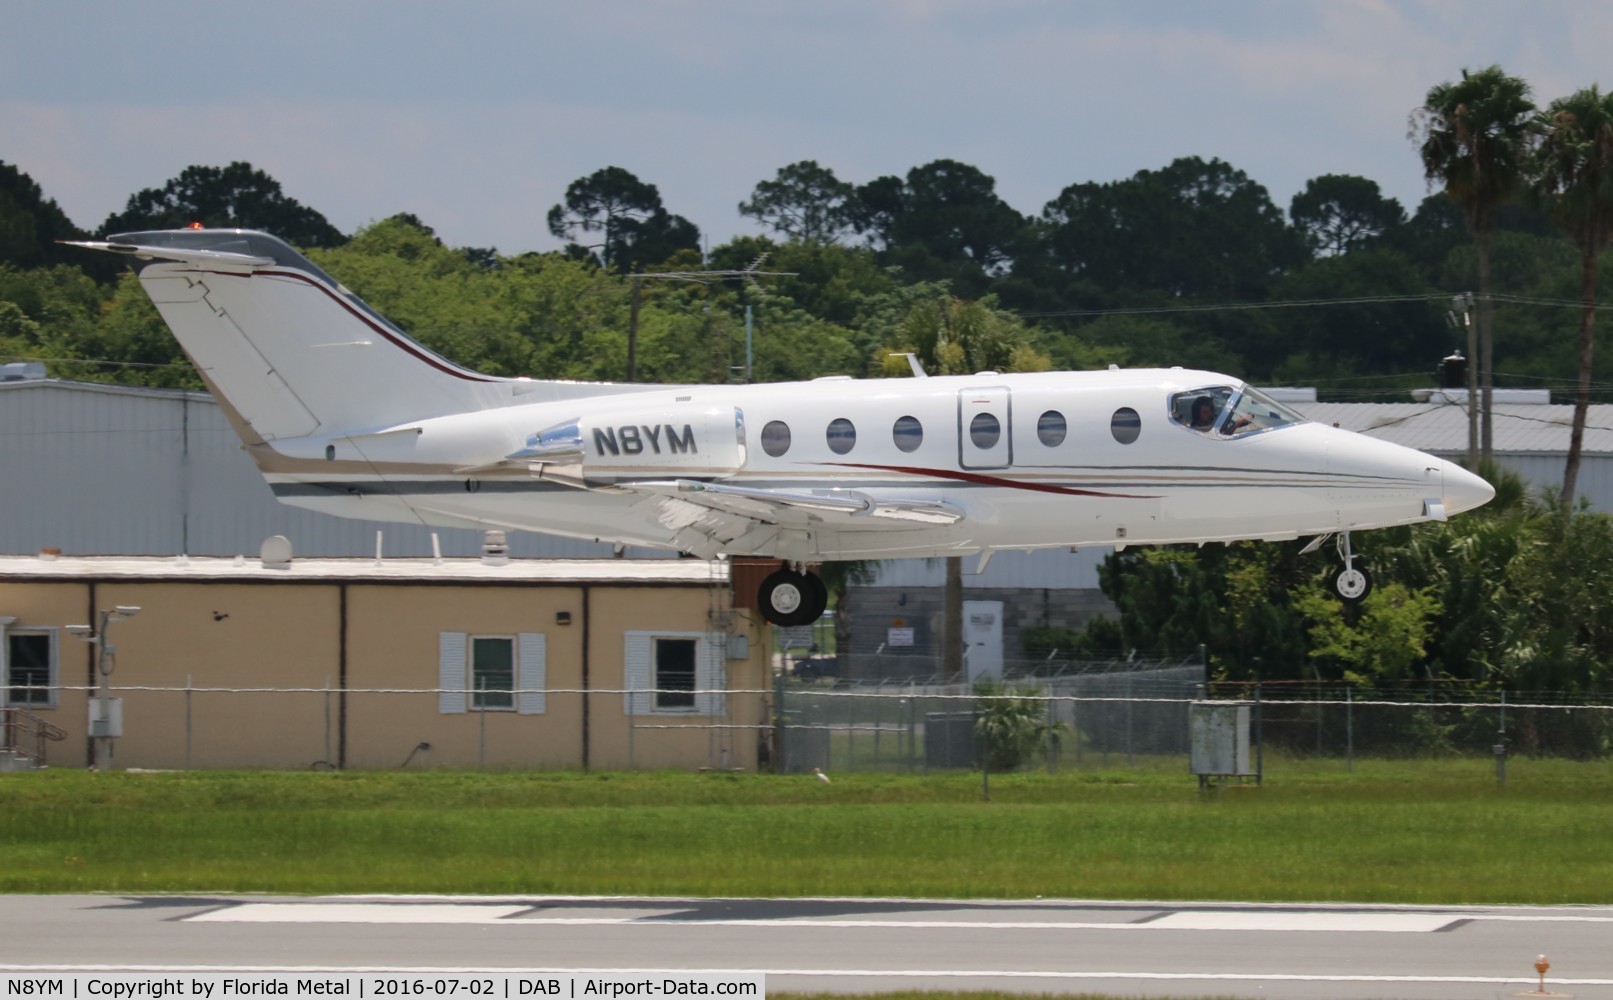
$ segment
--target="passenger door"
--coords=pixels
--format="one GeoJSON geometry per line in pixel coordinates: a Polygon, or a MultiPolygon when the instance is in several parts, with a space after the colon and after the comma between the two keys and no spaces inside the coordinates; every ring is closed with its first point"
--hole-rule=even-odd
{"type": "Polygon", "coordinates": [[[959,394],[958,419],[960,466],[965,469],[984,469],[1007,468],[1012,464],[1011,405],[1009,388],[1001,386],[962,389],[959,394]]]}

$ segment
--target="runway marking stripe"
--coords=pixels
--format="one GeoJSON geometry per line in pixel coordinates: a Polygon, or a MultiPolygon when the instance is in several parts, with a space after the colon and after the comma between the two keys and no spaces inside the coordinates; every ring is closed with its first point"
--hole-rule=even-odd
{"type": "Polygon", "coordinates": [[[1193,910],[1169,912],[1150,920],[1101,922],[817,919],[682,918],[665,916],[587,917],[516,916],[538,908],[523,905],[350,903],[249,903],[201,913],[187,920],[207,922],[276,923],[469,924],[527,926],[737,927],[758,928],[1029,930],[1149,930],[1261,932],[1429,933],[1461,921],[1495,919],[1484,915],[1390,912],[1311,912],[1240,910],[1193,910]]]}
{"type": "Polygon", "coordinates": [[[519,905],[444,904],[413,904],[405,905],[342,903],[250,903],[205,912],[186,918],[187,922],[327,923],[422,924],[478,924],[503,922],[513,914],[529,911],[532,907],[519,905]]]}
{"type": "MultiPolygon", "coordinates": [[[[521,966],[510,973],[572,975],[650,975],[674,972],[692,975],[731,976],[763,974],[770,976],[849,978],[1014,978],[1018,979],[1307,982],[1404,983],[1495,985],[1536,985],[1535,977],[1328,975],[1217,972],[1213,973],[1116,971],[1086,972],[993,970],[875,970],[724,968],[601,968],[521,966]]],[[[160,973],[276,973],[343,972],[355,974],[402,973],[425,975],[458,975],[506,971],[483,966],[467,967],[329,966],[201,966],[86,964],[71,965],[53,964],[20,965],[0,963],[0,972],[32,973],[119,972],[160,973]]],[[[1613,978],[1546,978],[1549,986],[1613,986],[1613,978]]]]}
{"type": "Polygon", "coordinates": [[[1231,931],[1434,932],[1460,919],[1473,918],[1449,914],[1258,911],[1241,910],[1227,911],[1194,910],[1173,912],[1141,926],[1165,929],[1211,931],[1227,930],[1231,931]]]}

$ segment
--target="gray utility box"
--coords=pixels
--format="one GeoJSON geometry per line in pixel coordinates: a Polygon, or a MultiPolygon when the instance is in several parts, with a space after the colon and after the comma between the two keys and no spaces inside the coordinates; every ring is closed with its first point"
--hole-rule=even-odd
{"type": "Polygon", "coordinates": [[[926,769],[969,769],[979,765],[979,756],[976,750],[976,730],[977,714],[973,712],[926,713],[924,720],[924,752],[926,769]]]}
{"type": "Polygon", "coordinates": [[[1212,703],[1199,702],[1189,706],[1190,765],[1192,773],[1201,776],[1251,776],[1255,773],[1250,764],[1250,730],[1251,706],[1247,704],[1222,702],[1212,703]]]}

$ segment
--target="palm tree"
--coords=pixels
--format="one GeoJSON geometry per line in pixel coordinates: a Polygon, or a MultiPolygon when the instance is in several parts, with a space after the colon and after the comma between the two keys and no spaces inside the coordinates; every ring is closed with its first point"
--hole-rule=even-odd
{"type": "Polygon", "coordinates": [[[1596,311],[1596,273],[1598,257],[1613,235],[1613,94],[1602,95],[1595,84],[1565,98],[1556,99],[1538,118],[1541,141],[1534,158],[1536,193],[1551,200],[1551,212],[1555,222],[1580,251],[1582,263],[1582,306],[1579,335],[1578,380],[1570,444],[1561,496],[1563,505],[1572,505],[1580,462],[1592,374],[1593,330],[1596,311]]]}
{"type": "MultiPolygon", "coordinates": [[[[940,375],[966,374],[985,371],[1020,372],[1049,370],[1051,360],[1034,347],[1030,331],[1016,318],[995,308],[995,300],[967,301],[948,295],[942,298],[921,300],[912,306],[897,331],[899,343],[887,357],[887,374],[899,374],[907,368],[905,362],[896,359],[903,353],[915,353],[927,372],[940,375]]],[[[962,628],[963,612],[963,563],[961,555],[947,557],[943,607],[944,629],[940,674],[945,679],[961,679],[964,672],[962,628]]]]}
{"type": "Polygon", "coordinates": [[[1465,223],[1476,240],[1479,276],[1479,371],[1482,377],[1482,457],[1489,459],[1492,451],[1491,404],[1493,385],[1492,301],[1490,291],[1490,248],[1498,206],[1517,195],[1523,186],[1534,127],[1535,110],[1526,81],[1506,75],[1498,65],[1476,72],[1464,70],[1460,81],[1439,84],[1428,91],[1424,105],[1412,112],[1409,135],[1417,145],[1429,183],[1443,183],[1446,195],[1462,207],[1465,223]]]}

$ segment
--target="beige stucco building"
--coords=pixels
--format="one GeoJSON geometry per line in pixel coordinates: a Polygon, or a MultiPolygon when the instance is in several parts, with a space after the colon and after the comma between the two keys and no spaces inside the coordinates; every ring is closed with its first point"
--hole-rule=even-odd
{"type": "Polygon", "coordinates": [[[110,697],[120,700],[121,734],[112,743],[112,766],[122,768],[494,767],[499,768],[756,768],[768,728],[767,628],[755,611],[733,607],[727,563],[690,560],[515,560],[500,566],[473,559],[297,559],[278,569],[257,559],[55,558],[0,556],[0,628],[7,708],[18,708],[63,734],[46,745],[49,766],[85,767],[91,762],[90,703],[103,664],[110,697]],[[106,615],[104,643],[68,630],[82,624],[99,631],[106,615]]]}

